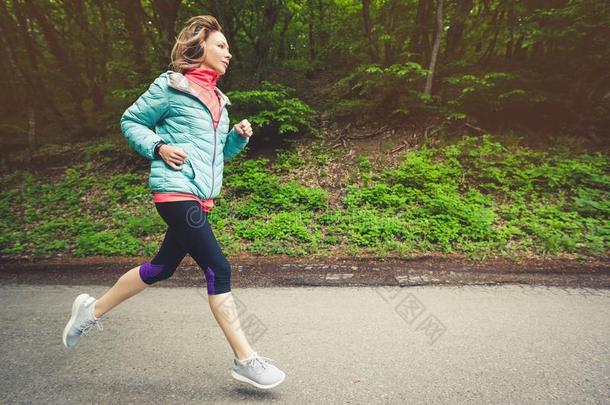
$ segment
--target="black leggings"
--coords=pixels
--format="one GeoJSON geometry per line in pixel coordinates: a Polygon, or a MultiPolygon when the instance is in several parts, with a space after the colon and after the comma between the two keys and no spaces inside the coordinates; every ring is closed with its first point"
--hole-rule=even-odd
{"type": "Polygon", "coordinates": [[[159,214],[168,226],[164,240],[158,252],[152,261],[140,265],[139,273],[142,280],[149,285],[172,276],[178,266],[188,252],[204,272],[209,296],[231,291],[231,267],[220,248],[207,219],[208,214],[204,212],[200,204],[194,200],[155,203],[155,206],[159,214]]]}

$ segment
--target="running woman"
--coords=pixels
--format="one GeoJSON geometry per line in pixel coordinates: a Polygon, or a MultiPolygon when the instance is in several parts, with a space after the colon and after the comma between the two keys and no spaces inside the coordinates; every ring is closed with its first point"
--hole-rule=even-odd
{"type": "Polygon", "coordinates": [[[264,389],[273,388],[285,380],[285,373],[270,363],[271,359],[260,356],[253,350],[240,326],[235,303],[231,291],[231,268],[218,243],[207,219],[221,190],[224,161],[232,158],[243,150],[253,133],[250,123],[244,119],[229,130],[229,117],[226,107],[231,101],[216,86],[218,79],[227,71],[232,56],[220,24],[214,17],[205,15],[191,18],[180,32],[171,52],[171,70],[161,74],[139,98],[123,114],[120,121],[121,130],[129,145],[138,153],[151,161],[149,184],[152,191],[155,208],[168,227],[159,251],[153,259],[128,271],[99,300],[83,292],[73,302],[71,316],[63,332],[63,344],[69,348],[75,347],[83,335],[95,325],[103,331],[100,318],[117,305],[155,283],[170,278],[187,253],[193,258],[205,275],[209,305],[234,354],[230,374],[236,379],[264,389]]]}

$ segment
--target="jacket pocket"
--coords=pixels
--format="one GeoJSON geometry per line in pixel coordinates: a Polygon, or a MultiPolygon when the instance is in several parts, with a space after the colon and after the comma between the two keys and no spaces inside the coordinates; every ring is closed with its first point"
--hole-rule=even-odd
{"type": "Polygon", "coordinates": [[[181,148],[187,155],[187,157],[179,170],[174,170],[171,166],[167,165],[169,170],[181,172],[184,176],[193,181],[196,177],[196,171],[193,164],[191,159],[194,157],[194,152],[192,143],[176,143],[172,145],[181,148]]]}

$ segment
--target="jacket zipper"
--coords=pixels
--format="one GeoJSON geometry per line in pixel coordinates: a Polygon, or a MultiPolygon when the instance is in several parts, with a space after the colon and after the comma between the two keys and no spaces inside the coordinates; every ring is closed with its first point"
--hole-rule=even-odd
{"type": "MultiPolygon", "coordinates": [[[[213,117],[212,115],[211,117],[212,119],[212,123],[214,127],[214,148],[212,164],[212,183],[211,192],[210,196],[213,195],[214,187],[214,178],[215,180],[214,171],[215,162],[216,152],[216,126],[214,126],[213,117]]],[[[208,199],[210,198],[209,196],[208,199]]],[[[211,115],[211,111],[210,114],[211,115]]]]}
{"type": "MultiPolygon", "coordinates": [[[[211,112],[205,104],[201,103],[208,112],[212,121],[212,124],[214,128],[214,147],[213,151],[212,168],[212,184],[210,194],[210,196],[213,194],[214,188],[214,181],[215,177],[214,174],[214,170],[216,154],[216,131],[217,129],[215,125],[214,127],[214,121],[213,116],[211,112]]],[[[198,99],[197,100],[201,102],[198,97],[194,96],[198,99]]],[[[205,199],[209,199],[211,197],[208,197],[205,199]]],[[[221,116],[222,114],[222,108],[221,110],[221,116]]]]}

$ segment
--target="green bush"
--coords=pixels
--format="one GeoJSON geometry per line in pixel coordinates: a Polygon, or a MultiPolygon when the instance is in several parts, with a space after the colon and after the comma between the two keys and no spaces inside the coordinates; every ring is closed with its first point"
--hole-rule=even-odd
{"type": "Polygon", "coordinates": [[[243,221],[235,224],[234,229],[236,236],[253,242],[249,249],[252,253],[275,254],[294,254],[299,255],[315,252],[322,235],[311,214],[303,213],[298,213],[280,212],[265,220],[256,220],[251,223],[243,221]]]}
{"type": "Polygon", "coordinates": [[[525,122],[543,119],[545,105],[548,101],[543,92],[539,91],[536,83],[528,83],[519,74],[502,72],[489,72],[479,76],[468,74],[443,78],[444,90],[447,94],[443,110],[448,120],[464,120],[467,116],[488,127],[500,123],[507,124],[517,122],[525,122]]]}
{"type": "Polygon", "coordinates": [[[167,226],[160,216],[158,215],[156,211],[141,206],[134,215],[124,210],[120,209],[115,210],[113,218],[115,227],[124,230],[134,237],[139,237],[164,233],[167,228],[167,226]]]}
{"type": "Polygon", "coordinates": [[[303,166],[305,162],[296,152],[292,151],[276,150],[276,160],[273,165],[274,169],[285,170],[290,170],[297,169],[303,166]]]}
{"type": "Polygon", "coordinates": [[[77,236],[76,241],[76,248],[74,252],[75,256],[100,255],[105,255],[109,256],[116,255],[135,255],[139,253],[140,249],[140,245],[139,241],[126,231],[114,230],[109,231],[103,231],[92,233],[87,233],[77,236]]]}
{"type": "Polygon", "coordinates": [[[333,108],[333,115],[338,118],[349,119],[375,120],[381,122],[404,120],[415,117],[421,117],[432,111],[433,107],[428,104],[431,98],[421,91],[415,90],[421,88],[419,82],[426,76],[427,71],[418,64],[413,62],[407,62],[403,64],[396,64],[386,67],[382,67],[376,64],[367,64],[358,66],[355,70],[339,80],[333,87],[335,102],[333,108]]]}
{"type": "Polygon", "coordinates": [[[359,246],[377,246],[379,243],[399,239],[409,239],[412,235],[407,222],[402,219],[387,215],[375,210],[365,209],[361,209],[350,214],[345,221],[344,230],[349,239],[349,241],[359,246]]]}
{"type": "Polygon", "coordinates": [[[224,185],[229,189],[232,196],[237,198],[250,197],[244,202],[238,204],[237,212],[239,216],[244,217],[255,215],[259,206],[261,212],[277,211],[294,209],[317,210],[323,209],[327,205],[328,199],[328,192],[320,189],[308,188],[291,181],[281,185],[279,176],[273,174],[264,166],[270,161],[264,157],[260,159],[253,159],[245,162],[238,167],[233,167],[228,171],[224,185]]]}
{"type": "Polygon", "coordinates": [[[280,84],[263,81],[260,89],[245,91],[231,91],[226,94],[236,107],[232,109],[231,118],[236,124],[246,117],[254,126],[262,128],[264,132],[276,134],[299,133],[315,133],[311,116],[314,112],[307,104],[297,98],[292,98],[288,96],[296,91],[294,89],[280,84]]]}

